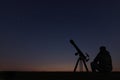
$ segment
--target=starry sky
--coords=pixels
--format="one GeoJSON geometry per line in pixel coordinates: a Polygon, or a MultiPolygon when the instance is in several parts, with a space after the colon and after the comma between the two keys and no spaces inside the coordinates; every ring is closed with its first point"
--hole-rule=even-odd
{"type": "Polygon", "coordinates": [[[77,1],[73,0],[74,1],[50,0],[2,0],[4,1],[0,1],[0,71],[8,70],[17,71],[73,71],[76,61],[78,57],[74,55],[76,51],[74,47],[70,44],[69,39],[73,39],[77,45],[81,50],[84,54],[86,52],[90,55],[90,59],[87,63],[89,70],[91,70],[90,67],[90,63],[95,57],[99,51],[99,47],[103,45],[106,46],[112,57],[113,67],[113,71],[120,71],[120,46],[119,48],[120,40],[120,1],[118,0],[81,0],[77,1]]]}

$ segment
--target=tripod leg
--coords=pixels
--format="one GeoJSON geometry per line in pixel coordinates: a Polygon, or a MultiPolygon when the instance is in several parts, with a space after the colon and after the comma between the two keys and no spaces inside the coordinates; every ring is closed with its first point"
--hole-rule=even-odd
{"type": "Polygon", "coordinates": [[[83,72],[83,62],[84,61],[80,60],[80,65],[79,63],[80,69],[80,71],[83,72]]]}
{"type": "Polygon", "coordinates": [[[75,73],[80,59],[81,58],[78,58],[78,59],[75,66],[74,71],[75,73]]]}
{"type": "Polygon", "coordinates": [[[88,68],[85,62],[85,60],[83,60],[83,62],[87,72],[89,72],[88,68]]]}

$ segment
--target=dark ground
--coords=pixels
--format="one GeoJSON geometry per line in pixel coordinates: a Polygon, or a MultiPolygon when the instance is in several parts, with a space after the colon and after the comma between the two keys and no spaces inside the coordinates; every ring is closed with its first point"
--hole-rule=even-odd
{"type": "Polygon", "coordinates": [[[99,73],[85,72],[79,72],[73,73],[75,72],[24,72],[10,71],[2,71],[4,72],[0,72],[0,80],[120,80],[120,72],[103,73],[99,73]]]}

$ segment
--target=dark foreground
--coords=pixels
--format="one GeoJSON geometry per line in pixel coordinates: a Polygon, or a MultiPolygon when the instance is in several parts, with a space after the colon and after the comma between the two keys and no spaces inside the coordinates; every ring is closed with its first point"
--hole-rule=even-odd
{"type": "Polygon", "coordinates": [[[71,72],[14,72],[16,71],[12,72],[12,71],[10,72],[0,72],[0,80],[120,80],[120,74],[119,72],[105,73],[96,73],[88,72],[90,73],[84,72],[75,72],[77,73],[71,72]]]}

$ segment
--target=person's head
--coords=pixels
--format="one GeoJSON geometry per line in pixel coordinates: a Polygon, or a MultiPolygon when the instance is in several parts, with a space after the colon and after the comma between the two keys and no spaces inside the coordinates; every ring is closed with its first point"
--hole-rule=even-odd
{"type": "Polygon", "coordinates": [[[106,51],[106,47],[105,46],[101,46],[100,49],[100,51],[106,51]]]}

